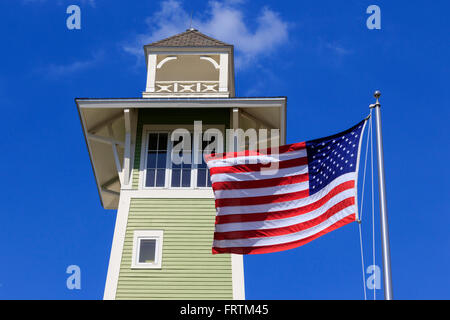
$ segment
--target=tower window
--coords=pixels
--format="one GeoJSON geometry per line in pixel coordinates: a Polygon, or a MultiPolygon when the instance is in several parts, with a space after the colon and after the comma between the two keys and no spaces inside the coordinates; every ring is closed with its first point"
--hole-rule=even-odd
{"type": "MultiPolygon", "coordinates": [[[[192,165],[192,150],[186,150],[186,149],[179,153],[179,158],[182,160],[181,163],[176,163],[173,161],[171,161],[171,187],[191,187],[192,165]]],[[[173,141],[173,147],[181,146],[183,142],[183,137],[180,137],[178,141],[173,141]]],[[[192,146],[192,140],[190,145],[192,146]]]]}
{"type": "MultiPolygon", "coordinates": [[[[193,143],[192,139],[190,144],[191,148],[180,148],[184,137],[181,135],[177,141],[171,141],[170,136],[170,132],[149,132],[147,136],[145,167],[144,184],[145,188],[204,188],[211,187],[211,182],[209,172],[206,163],[201,155],[201,164],[195,164],[193,160],[193,153],[192,151],[193,143]],[[178,156],[183,161],[173,161],[172,154],[174,148],[181,150],[178,156]]],[[[205,149],[212,141],[202,141],[202,155],[205,149]]],[[[216,150],[208,150],[209,154],[216,150]]]]}
{"type": "Polygon", "coordinates": [[[142,268],[155,269],[161,268],[162,254],[163,230],[136,230],[134,233],[133,249],[132,260],[132,268],[142,268]]]}
{"type": "MultiPolygon", "coordinates": [[[[197,167],[197,186],[200,187],[211,187],[211,182],[209,172],[205,161],[202,156],[202,162],[197,167]]],[[[206,151],[208,153],[212,153],[216,150],[206,150],[207,146],[214,141],[202,141],[202,151],[206,151]]]]}
{"type": "Polygon", "coordinates": [[[168,137],[168,133],[150,133],[148,140],[147,168],[146,173],[146,187],[163,187],[165,186],[167,154],[168,137]]]}

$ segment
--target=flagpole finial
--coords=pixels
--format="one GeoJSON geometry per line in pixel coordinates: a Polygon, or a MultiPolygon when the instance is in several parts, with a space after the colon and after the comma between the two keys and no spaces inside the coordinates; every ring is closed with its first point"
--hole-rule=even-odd
{"type": "Polygon", "coordinates": [[[374,97],[378,100],[376,101],[378,104],[378,101],[381,95],[381,92],[378,90],[377,89],[374,93],[374,97]]]}

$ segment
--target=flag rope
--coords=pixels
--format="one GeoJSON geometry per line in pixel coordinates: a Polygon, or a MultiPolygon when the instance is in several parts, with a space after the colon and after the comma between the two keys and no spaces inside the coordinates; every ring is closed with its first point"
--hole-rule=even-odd
{"type": "MultiPolygon", "coordinates": [[[[376,263],[375,246],[375,220],[374,199],[374,168],[373,163],[374,165],[373,156],[373,137],[372,130],[370,134],[371,154],[371,186],[372,208],[372,252],[373,266],[375,267],[376,263]]],[[[376,299],[376,273],[374,270],[374,280],[373,295],[375,301],[376,299]]],[[[370,127],[372,127],[372,119],[370,119],[370,127]]],[[[372,110],[371,108],[371,112],[372,114],[372,110]]]]}
{"type": "MultiPolygon", "coordinates": [[[[366,284],[365,277],[365,272],[364,255],[362,235],[362,217],[364,198],[365,183],[366,173],[368,154],[369,140],[372,136],[372,111],[371,109],[368,117],[370,121],[369,120],[369,125],[367,134],[366,145],[365,159],[363,175],[363,182],[361,192],[361,203],[359,213],[358,225],[360,245],[361,260],[362,272],[363,285],[364,295],[364,300],[367,300],[366,284]]],[[[373,179],[373,153],[372,156],[372,181],[373,179]]],[[[372,192],[373,190],[373,180],[372,182],[372,192]]],[[[372,201],[373,203],[373,198],[372,201]]]]}

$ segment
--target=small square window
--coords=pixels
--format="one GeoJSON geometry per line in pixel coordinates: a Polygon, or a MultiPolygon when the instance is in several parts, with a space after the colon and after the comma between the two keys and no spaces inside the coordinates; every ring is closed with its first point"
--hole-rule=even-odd
{"type": "Polygon", "coordinates": [[[162,252],[163,230],[136,230],[134,233],[133,249],[132,264],[131,268],[146,268],[150,269],[155,268],[161,268],[162,252]]]}
{"type": "Polygon", "coordinates": [[[139,242],[139,263],[154,263],[155,261],[156,245],[156,239],[140,239],[139,242]]]}

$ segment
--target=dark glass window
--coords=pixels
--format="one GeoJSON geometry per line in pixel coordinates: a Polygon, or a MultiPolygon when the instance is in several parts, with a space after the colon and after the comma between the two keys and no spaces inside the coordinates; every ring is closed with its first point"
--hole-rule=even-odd
{"type": "Polygon", "coordinates": [[[216,151],[213,149],[206,149],[209,144],[213,142],[214,142],[215,138],[214,136],[208,141],[203,141],[203,138],[202,141],[202,163],[197,165],[197,187],[211,187],[211,182],[208,168],[207,167],[206,163],[204,160],[203,155],[206,154],[214,153],[216,151]]]}
{"type": "MultiPolygon", "coordinates": [[[[191,149],[187,150],[182,147],[178,156],[183,159],[181,163],[176,163],[172,161],[170,153],[171,149],[183,143],[183,135],[176,141],[171,142],[169,133],[150,133],[148,137],[148,144],[146,170],[145,187],[166,187],[166,172],[171,168],[171,174],[168,180],[168,186],[174,188],[188,188],[192,186],[197,187],[211,187],[211,182],[208,168],[203,158],[204,153],[208,154],[216,152],[214,149],[206,150],[207,146],[214,141],[215,137],[213,137],[208,141],[202,141],[201,156],[201,163],[193,166],[193,155],[191,149]],[[197,170],[196,181],[191,181],[191,176],[192,170],[197,170]]],[[[194,142],[191,139],[191,148],[194,142]]]]}
{"type": "Polygon", "coordinates": [[[148,148],[145,187],[165,187],[165,182],[167,154],[168,133],[149,133],[148,148]]]}
{"type": "Polygon", "coordinates": [[[141,239],[140,241],[139,256],[139,263],[153,263],[155,262],[156,244],[156,239],[141,239]]]}
{"type": "MultiPolygon", "coordinates": [[[[172,161],[172,172],[171,187],[190,187],[191,185],[192,158],[192,154],[191,150],[182,149],[178,155],[182,159],[182,163],[175,163],[175,161],[172,161]]],[[[178,141],[173,141],[173,147],[179,146],[181,143],[182,145],[184,137],[180,137],[178,141]]],[[[192,140],[191,145],[192,147],[192,140]]]]}

